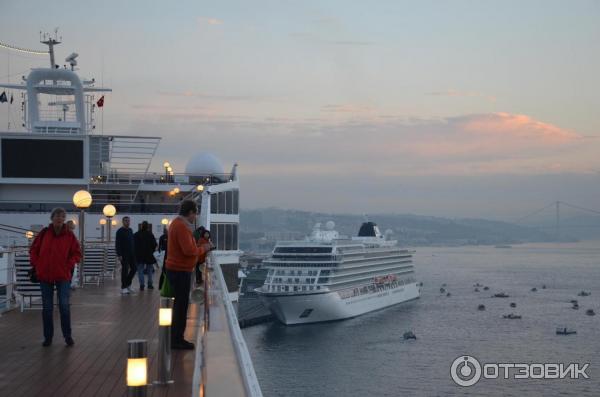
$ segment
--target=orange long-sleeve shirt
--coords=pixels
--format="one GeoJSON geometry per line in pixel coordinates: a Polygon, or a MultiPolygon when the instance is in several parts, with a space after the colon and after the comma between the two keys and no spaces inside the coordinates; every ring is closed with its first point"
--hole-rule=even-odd
{"type": "Polygon", "coordinates": [[[167,270],[192,272],[196,264],[200,258],[208,252],[205,245],[197,246],[192,233],[186,221],[180,217],[174,219],[169,227],[169,232],[166,266],[167,270]]]}

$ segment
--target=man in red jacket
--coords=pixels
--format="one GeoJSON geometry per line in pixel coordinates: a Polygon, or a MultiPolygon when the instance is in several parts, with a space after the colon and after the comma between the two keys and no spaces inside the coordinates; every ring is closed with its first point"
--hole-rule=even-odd
{"type": "Polygon", "coordinates": [[[67,346],[73,346],[74,342],[71,333],[70,310],[69,302],[71,277],[75,264],[79,262],[81,258],[80,244],[74,234],[65,224],[66,212],[63,208],[54,208],[51,214],[51,224],[40,232],[35,239],[30,249],[30,260],[40,284],[42,295],[43,310],[42,311],[44,336],[43,347],[51,346],[54,331],[53,320],[53,308],[54,288],[56,287],[58,298],[62,332],[67,346]]]}

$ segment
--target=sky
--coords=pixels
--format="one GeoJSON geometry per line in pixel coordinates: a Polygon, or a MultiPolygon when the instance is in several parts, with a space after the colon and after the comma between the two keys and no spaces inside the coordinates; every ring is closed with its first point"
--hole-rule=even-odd
{"type": "MultiPolygon", "coordinates": [[[[105,98],[103,133],[164,137],[152,167],[158,170],[165,159],[183,173],[187,159],[199,151],[210,151],[220,158],[226,170],[238,162],[243,208],[277,207],[341,213],[405,213],[514,220],[557,199],[600,210],[600,73],[600,1],[360,1],[356,0],[284,1],[111,1],[0,1],[0,41],[27,48],[40,49],[39,31],[52,31],[57,26],[64,42],[56,49],[59,61],[75,50],[81,74],[115,90],[105,98]]],[[[48,63],[46,58],[0,50],[0,79],[16,81],[30,68],[48,63]]],[[[13,106],[8,118],[5,104],[0,106],[0,128],[4,130],[9,118],[18,125],[18,108],[13,106]]]]}

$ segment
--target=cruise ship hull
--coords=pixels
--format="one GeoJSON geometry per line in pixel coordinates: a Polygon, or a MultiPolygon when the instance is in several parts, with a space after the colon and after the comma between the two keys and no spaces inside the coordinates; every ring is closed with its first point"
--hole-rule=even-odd
{"type": "Polygon", "coordinates": [[[420,289],[417,282],[399,287],[343,299],[335,292],[300,295],[276,295],[260,293],[260,298],[264,305],[276,316],[278,320],[287,325],[292,325],[319,322],[338,320],[354,317],[390,306],[415,299],[420,296],[420,289]]]}

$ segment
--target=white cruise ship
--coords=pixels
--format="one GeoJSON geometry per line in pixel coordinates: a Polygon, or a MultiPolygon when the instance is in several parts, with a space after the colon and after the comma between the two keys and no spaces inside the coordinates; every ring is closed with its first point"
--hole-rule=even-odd
{"type": "Polygon", "coordinates": [[[363,223],[357,237],[343,238],[335,231],[333,222],[327,222],[325,231],[320,229],[320,224],[316,225],[310,237],[303,241],[279,242],[268,259],[262,263],[269,270],[264,285],[256,290],[265,306],[284,324],[289,325],[345,319],[418,298],[420,294],[420,288],[416,280],[412,259],[412,251],[399,248],[396,241],[386,239],[380,232],[376,224],[369,222],[363,223]]]}

